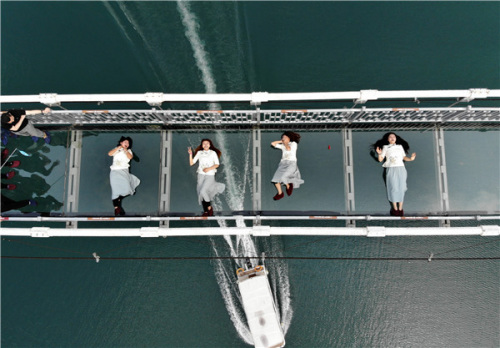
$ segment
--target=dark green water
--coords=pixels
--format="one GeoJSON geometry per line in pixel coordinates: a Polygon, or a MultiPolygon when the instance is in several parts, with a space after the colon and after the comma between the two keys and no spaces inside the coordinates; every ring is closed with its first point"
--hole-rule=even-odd
{"type": "MultiPolygon", "coordinates": [[[[500,88],[500,4],[493,2],[370,2],[198,2],[184,8],[192,15],[201,44],[185,34],[188,27],[176,2],[1,2],[1,94],[72,93],[140,93],[157,90],[168,93],[234,93],[258,91],[278,92],[422,89],[500,88]]],[[[197,237],[142,240],[122,238],[65,238],[53,239],[3,238],[2,256],[89,257],[85,260],[2,259],[1,343],[3,347],[247,347],[230,316],[241,317],[241,312],[228,310],[224,299],[234,299],[234,284],[221,282],[220,271],[232,272],[234,265],[207,260],[108,260],[104,257],[189,257],[230,256],[230,251],[224,238],[197,237]],[[95,251],[103,258],[97,265],[91,255],[95,251]],[[230,295],[220,293],[227,286],[230,295]]],[[[285,237],[254,239],[256,250],[272,256],[342,258],[374,258],[370,260],[267,260],[273,272],[271,279],[287,330],[287,347],[499,347],[500,265],[497,260],[424,260],[429,256],[455,258],[499,257],[500,241],[494,237],[347,238],[285,237]],[[383,260],[395,257],[409,260],[383,260]]],[[[272,202],[273,186],[267,185],[281,154],[266,147],[263,152],[263,210],[345,210],[342,172],[341,137],[339,132],[304,133],[299,152],[299,166],[306,182],[289,201],[272,202]]],[[[498,131],[445,131],[445,138],[451,210],[499,212],[500,143],[498,131]]],[[[246,171],[249,134],[243,133],[174,134],[172,210],[197,212],[194,169],[187,166],[186,148],[207,135],[227,146],[219,177],[224,182],[235,179],[219,202],[223,209],[251,208],[251,178],[246,171]]],[[[31,140],[17,139],[8,144],[37,153],[38,164],[18,171],[19,188],[31,185],[39,191],[22,190],[22,194],[47,197],[44,209],[58,211],[64,199],[64,164],[67,157],[66,132],[56,132],[52,146],[31,145],[31,140]],[[60,163],[51,168],[41,155],[60,163]]],[[[80,211],[95,213],[109,211],[109,151],[119,134],[84,134],[80,211]]],[[[401,133],[417,154],[417,160],[407,166],[409,176],[405,210],[422,213],[439,211],[432,132],[407,131],[401,133]]],[[[381,213],[387,210],[380,165],[369,157],[368,146],[382,134],[378,132],[355,132],[353,136],[356,211],[381,213]]],[[[131,132],[140,162],[132,162],[132,171],[143,181],[136,195],[123,204],[129,212],[154,213],[157,205],[158,170],[153,164],[159,157],[159,134],[131,132]]],[[[278,139],[279,132],[263,132],[263,143],[278,139]]]]}

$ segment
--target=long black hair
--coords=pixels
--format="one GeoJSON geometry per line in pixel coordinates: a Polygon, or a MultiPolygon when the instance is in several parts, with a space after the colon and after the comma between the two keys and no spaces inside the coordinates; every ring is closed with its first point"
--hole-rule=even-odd
{"type": "Polygon", "coordinates": [[[382,138],[378,140],[373,144],[371,145],[371,149],[375,152],[377,147],[378,147],[382,149],[384,145],[389,145],[389,143],[388,139],[389,135],[394,134],[396,137],[396,144],[401,145],[402,145],[403,148],[406,154],[409,152],[410,147],[407,141],[406,141],[395,133],[393,132],[389,132],[385,134],[384,134],[382,138]]]}
{"type": "Polygon", "coordinates": [[[298,144],[300,141],[301,136],[297,133],[292,131],[286,131],[282,134],[282,138],[284,134],[285,135],[290,139],[290,141],[296,142],[298,144]]]}
{"type": "Polygon", "coordinates": [[[123,141],[127,140],[129,141],[129,145],[128,149],[132,149],[133,141],[130,137],[126,137],[122,136],[119,141],[118,140],[117,146],[120,146],[123,141]]]}

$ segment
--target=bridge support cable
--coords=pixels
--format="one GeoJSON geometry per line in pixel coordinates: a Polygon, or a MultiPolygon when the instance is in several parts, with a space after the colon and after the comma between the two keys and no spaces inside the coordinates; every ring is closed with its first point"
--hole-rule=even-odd
{"type": "MultiPolygon", "coordinates": [[[[261,153],[262,155],[261,146],[261,129],[252,129],[252,147],[253,169],[252,196],[253,206],[254,211],[262,211],[262,201],[261,203],[262,196],[261,187],[262,182],[261,173],[261,153]]],[[[255,219],[254,222],[255,226],[260,224],[260,219],[255,219]]]]}
{"type": "MultiPolygon", "coordinates": [[[[69,164],[69,168],[66,186],[67,187],[66,208],[66,213],[74,213],[78,212],[78,207],[80,184],[80,171],[82,152],[82,131],[76,130],[78,131],[71,131],[70,153],[69,164]]],[[[66,221],[66,228],[77,228],[77,221],[66,221]]]]}
{"type": "MultiPolygon", "coordinates": [[[[442,128],[437,127],[434,131],[434,138],[435,154],[437,173],[438,185],[439,191],[440,207],[442,212],[447,212],[450,210],[449,203],[449,195],[448,188],[447,171],[445,151],[444,136],[444,132],[442,128]]],[[[440,227],[450,227],[450,220],[440,220],[440,227]]]]}
{"type": "MultiPolygon", "coordinates": [[[[161,130],[160,166],[159,194],[159,214],[165,213],[170,211],[171,178],[172,148],[172,130],[161,130]]],[[[160,227],[169,228],[169,221],[160,221],[160,227]]]]}
{"type": "MultiPolygon", "coordinates": [[[[344,179],[345,201],[345,205],[347,214],[350,214],[355,211],[354,181],[354,177],[353,173],[354,169],[353,163],[352,134],[352,130],[347,128],[342,129],[343,151],[343,159],[344,179]]],[[[355,227],[355,220],[346,220],[346,227],[355,227]]]]}

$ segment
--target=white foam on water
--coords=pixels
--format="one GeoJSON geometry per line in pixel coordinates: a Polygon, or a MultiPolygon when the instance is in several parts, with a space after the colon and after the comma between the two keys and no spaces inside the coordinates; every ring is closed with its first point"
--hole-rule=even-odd
{"type": "MultiPolygon", "coordinates": [[[[247,323],[238,289],[237,290],[235,268],[245,267],[245,257],[256,257],[260,254],[250,234],[233,238],[229,236],[224,236],[231,256],[235,258],[233,262],[229,260],[215,259],[214,264],[216,278],[230,318],[239,336],[248,344],[253,344],[253,340],[247,323]]],[[[233,164],[231,149],[227,144],[227,138],[222,131],[215,131],[215,144],[221,151],[223,155],[226,190],[224,196],[231,211],[244,210],[244,197],[250,178],[249,172],[251,148],[249,138],[244,154],[244,168],[236,168],[233,164]]],[[[177,1],[177,7],[185,28],[185,34],[191,45],[197,65],[202,75],[202,80],[207,93],[216,93],[216,84],[204,44],[198,35],[199,25],[195,15],[191,12],[189,3],[185,1],[177,1]]],[[[275,296],[275,302],[280,312],[280,318],[285,334],[290,325],[293,314],[290,297],[290,289],[287,266],[283,261],[269,262],[270,276],[275,296]]],[[[265,250],[270,250],[270,254],[277,255],[283,254],[279,243],[270,243],[265,250]]],[[[214,237],[209,237],[215,255],[219,256],[219,247],[214,237]]],[[[220,210],[222,205],[218,196],[212,203],[216,210],[220,210]]],[[[242,219],[236,221],[236,227],[247,227],[242,219]]],[[[227,227],[226,220],[218,220],[219,227],[227,227]]],[[[220,108],[219,104],[211,103],[210,108],[215,110],[220,108]]],[[[252,259],[254,266],[258,259],[252,259]]]]}
{"type": "MultiPolygon", "coordinates": [[[[238,334],[243,340],[245,342],[249,344],[254,344],[253,339],[247,323],[246,318],[241,303],[241,298],[239,297],[239,293],[235,285],[236,277],[234,270],[229,263],[229,265],[225,265],[222,259],[215,259],[214,262],[215,273],[225,305],[231,320],[238,334]]],[[[216,256],[219,256],[216,244],[214,238],[210,238],[212,248],[216,256]]]]}
{"type": "MultiPolygon", "coordinates": [[[[146,34],[141,28],[141,27],[127,8],[123,2],[118,1],[117,3],[120,9],[127,20],[129,24],[139,36],[145,48],[148,52],[152,60],[157,60],[158,58],[156,52],[151,45],[146,34]]],[[[135,46],[136,44],[129,35],[125,26],[120,19],[118,15],[111,5],[106,1],[103,2],[108,11],[113,17],[120,28],[131,44],[135,46]]],[[[158,83],[164,88],[163,82],[158,75],[153,65],[149,59],[147,63],[150,67],[150,71],[154,74],[158,83]]]]}
{"type": "Polygon", "coordinates": [[[108,1],[103,1],[104,6],[105,6],[108,11],[112,16],[117,24],[120,28],[122,32],[126,37],[129,41],[129,42],[133,44],[133,41],[128,34],[126,28],[125,28],[117,14],[111,6],[108,1]]]}
{"type": "Polygon", "coordinates": [[[185,28],[185,34],[189,41],[193,50],[196,63],[202,75],[202,80],[207,93],[216,93],[216,84],[211,69],[207,53],[205,47],[198,34],[199,25],[196,17],[190,10],[190,4],[186,1],[177,1],[177,7],[181,16],[182,22],[185,28]]]}

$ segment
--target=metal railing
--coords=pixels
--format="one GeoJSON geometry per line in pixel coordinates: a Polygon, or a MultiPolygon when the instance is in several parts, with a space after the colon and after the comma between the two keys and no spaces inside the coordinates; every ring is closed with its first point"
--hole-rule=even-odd
{"type": "MultiPolygon", "coordinates": [[[[78,181],[81,134],[81,129],[113,130],[120,126],[138,130],[143,126],[155,131],[162,131],[162,167],[159,174],[164,185],[159,188],[162,195],[159,199],[159,211],[163,213],[169,210],[171,135],[170,129],[251,129],[253,142],[253,172],[256,185],[253,194],[253,206],[256,211],[260,209],[260,160],[261,143],[260,130],[283,128],[319,130],[326,129],[344,129],[344,152],[347,156],[351,129],[432,129],[435,133],[437,156],[443,160],[438,165],[440,180],[440,199],[442,203],[442,215],[397,217],[365,215],[306,215],[268,216],[257,213],[246,215],[228,215],[209,218],[192,216],[94,217],[84,216],[38,216],[34,217],[4,216],[0,220],[12,222],[65,222],[74,232],[78,231],[77,223],[93,221],[160,222],[160,227],[167,227],[169,222],[175,221],[212,220],[232,220],[253,221],[252,232],[258,229],[262,221],[283,220],[333,220],[344,221],[347,229],[357,235],[361,233],[354,227],[356,221],[435,221],[446,229],[450,228],[449,221],[467,220],[471,221],[498,220],[500,216],[469,214],[461,216],[450,216],[447,211],[447,182],[442,129],[498,128],[500,124],[500,107],[478,107],[469,105],[454,107],[459,103],[467,103],[476,99],[491,100],[500,98],[500,90],[471,89],[465,90],[411,91],[388,91],[364,90],[357,92],[291,93],[273,93],[261,92],[245,94],[173,94],[155,93],[133,94],[101,94],[73,95],[45,94],[18,96],[0,96],[0,102],[13,104],[38,103],[53,107],[59,107],[64,110],[54,110],[46,115],[31,115],[30,120],[37,125],[59,128],[72,127],[72,142],[70,162],[74,164],[74,175],[70,177],[75,188],[74,196],[68,196],[68,202],[72,202],[74,208],[67,211],[78,213],[78,181]],[[262,103],[289,102],[295,106],[314,101],[340,101],[352,101],[352,108],[322,109],[302,109],[260,110],[262,103]],[[400,107],[372,108],[357,106],[372,101],[406,101],[415,102],[423,98],[432,100],[447,99],[454,102],[448,107],[400,107]],[[150,106],[142,109],[106,110],[65,110],[62,103],[109,103],[122,104],[144,102],[150,106]],[[208,102],[210,110],[161,110],[162,103],[193,103],[208,102]],[[256,110],[217,110],[222,102],[249,103],[256,110]]],[[[347,193],[346,210],[354,210],[354,183],[352,179],[352,166],[344,165],[345,186],[353,189],[347,193]]],[[[498,226],[494,225],[483,235],[495,235],[498,226]]],[[[352,159],[344,158],[344,162],[351,163],[352,159]]],[[[14,229],[2,229],[2,234],[14,229]]]]}
{"type": "Polygon", "coordinates": [[[234,127],[259,128],[281,128],[285,126],[300,128],[346,128],[377,128],[391,126],[410,128],[425,128],[437,125],[444,128],[460,128],[500,126],[500,108],[474,108],[469,106],[465,108],[435,108],[407,109],[395,108],[373,109],[364,108],[360,109],[278,110],[243,111],[177,110],[92,110],[54,111],[46,115],[33,115],[29,117],[35,125],[64,126],[68,125],[94,128],[130,125],[136,126],[147,125],[157,125],[167,129],[202,127],[230,128],[234,127]]]}
{"type": "Polygon", "coordinates": [[[196,127],[221,128],[243,127],[274,128],[286,125],[301,128],[380,128],[388,125],[409,128],[424,128],[437,125],[450,128],[489,127],[497,127],[500,122],[500,107],[479,107],[468,105],[454,107],[460,103],[468,103],[474,100],[500,100],[500,90],[478,88],[465,90],[380,91],[376,90],[363,90],[355,92],[279,93],[256,92],[245,94],[173,94],[155,93],[133,94],[101,94],[69,95],[50,93],[31,95],[0,96],[0,102],[14,104],[38,103],[53,107],[59,107],[65,110],[54,110],[48,115],[35,115],[29,116],[34,124],[58,127],[66,126],[99,127],[106,129],[125,125],[140,126],[159,126],[163,129],[188,128],[196,127]],[[166,103],[206,103],[210,110],[161,110],[161,104],[166,103]],[[347,101],[352,103],[352,108],[308,109],[303,107],[313,102],[347,101]],[[430,100],[449,100],[451,105],[447,107],[404,107],[402,102],[417,102],[423,98],[430,100]],[[118,103],[122,106],[132,103],[142,103],[147,103],[149,107],[138,109],[111,110],[101,109],[104,103],[118,103]],[[248,103],[256,110],[215,110],[221,108],[220,102],[248,103]],[[259,110],[262,103],[285,102],[295,108],[276,110],[271,109],[259,110]],[[99,109],[66,110],[67,103],[99,104],[99,109]],[[372,101],[383,101],[390,102],[396,107],[371,108],[358,106],[372,101]]]}
{"type": "Polygon", "coordinates": [[[43,93],[36,95],[20,95],[0,96],[0,103],[40,103],[51,107],[60,105],[64,103],[98,103],[117,102],[121,103],[128,102],[145,102],[152,106],[160,106],[164,103],[182,102],[186,103],[199,102],[214,103],[221,102],[242,102],[257,106],[263,103],[299,101],[303,102],[312,101],[334,101],[345,100],[352,101],[356,104],[363,104],[369,101],[389,99],[411,100],[430,99],[455,99],[459,102],[469,102],[473,100],[499,98],[500,90],[481,88],[472,88],[464,90],[424,90],[390,91],[369,90],[338,92],[281,93],[258,92],[235,94],[170,94],[159,92],[151,92],[140,94],[69,94],[43,93]]]}

